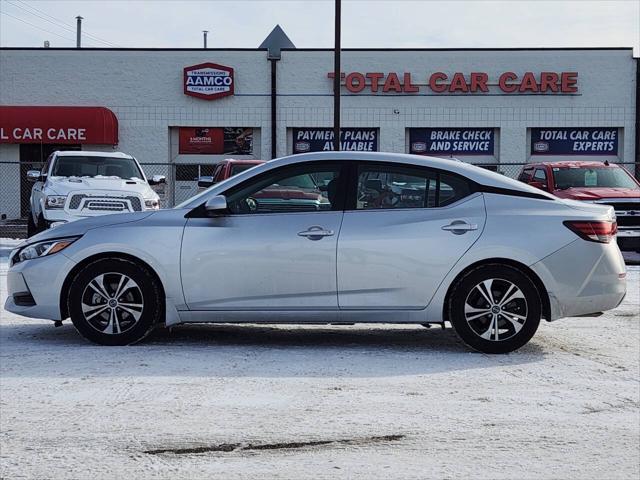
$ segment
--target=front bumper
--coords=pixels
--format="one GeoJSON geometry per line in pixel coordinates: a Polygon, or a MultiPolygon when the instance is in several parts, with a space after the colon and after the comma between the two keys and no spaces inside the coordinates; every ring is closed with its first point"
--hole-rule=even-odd
{"type": "Polygon", "coordinates": [[[624,260],[619,248],[615,243],[603,244],[581,240],[577,240],[531,266],[534,271],[543,281],[548,291],[551,305],[551,320],[572,316],[580,316],[609,310],[618,307],[626,293],[626,274],[624,260]]]}
{"type": "Polygon", "coordinates": [[[7,274],[7,281],[8,295],[4,307],[7,311],[26,317],[56,320],[62,320],[60,308],[60,294],[65,279],[75,264],[72,260],[65,256],[63,251],[49,256],[20,262],[11,267],[7,274]]]}
{"type": "Polygon", "coordinates": [[[640,252],[640,228],[621,228],[619,227],[617,235],[617,243],[621,251],[635,251],[640,252]]]}

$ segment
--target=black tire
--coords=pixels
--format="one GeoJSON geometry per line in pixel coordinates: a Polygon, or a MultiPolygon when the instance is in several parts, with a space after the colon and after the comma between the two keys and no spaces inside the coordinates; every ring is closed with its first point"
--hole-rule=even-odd
{"type": "Polygon", "coordinates": [[[104,345],[128,345],[141,341],[162,321],[163,311],[163,303],[160,285],[152,273],[145,267],[130,260],[115,258],[103,258],[90,263],[77,273],[70,284],[68,300],[68,309],[72,322],[81,335],[92,342],[104,345]],[[123,285],[119,298],[115,298],[120,278],[129,278],[123,285]],[[93,282],[96,277],[102,278],[101,286],[93,282]],[[83,305],[89,305],[94,310],[83,311],[83,305]],[[111,308],[109,302],[113,302],[114,298],[117,306],[111,308]],[[136,285],[131,287],[127,289],[126,285],[136,285]],[[133,308],[133,304],[142,306],[133,308]],[[93,315],[100,309],[100,313],[93,315]]]}
{"type": "Polygon", "coordinates": [[[28,212],[27,225],[27,237],[29,238],[38,233],[37,227],[33,219],[33,216],[31,211],[28,212]]]}
{"type": "Polygon", "coordinates": [[[448,309],[449,319],[457,334],[465,344],[483,353],[500,354],[511,352],[523,346],[533,337],[539,325],[541,316],[541,304],[540,295],[534,283],[525,273],[511,266],[498,264],[487,264],[471,270],[456,282],[449,298],[448,309]],[[515,292],[517,298],[504,302],[503,309],[499,305],[509,292],[515,292]],[[482,294],[487,292],[485,281],[490,282],[492,292],[489,299],[482,294]],[[487,314],[481,314],[488,307],[487,314]],[[512,284],[517,290],[511,290],[512,284]],[[494,329],[494,320],[498,328],[494,329]],[[493,307],[489,300],[494,300],[493,307]],[[489,338],[482,337],[488,333],[489,338]]]}

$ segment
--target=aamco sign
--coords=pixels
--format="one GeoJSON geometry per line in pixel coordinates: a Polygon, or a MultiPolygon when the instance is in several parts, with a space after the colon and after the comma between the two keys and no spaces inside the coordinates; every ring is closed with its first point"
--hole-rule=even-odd
{"type": "Polygon", "coordinates": [[[211,100],[234,94],[234,72],[233,68],[211,63],[204,63],[184,68],[184,94],[204,99],[211,100]]]}

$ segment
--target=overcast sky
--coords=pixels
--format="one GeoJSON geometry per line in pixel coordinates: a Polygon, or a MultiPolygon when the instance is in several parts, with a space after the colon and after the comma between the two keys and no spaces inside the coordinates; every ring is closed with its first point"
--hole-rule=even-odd
{"type": "MultiPolygon", "coordinates": [[[[86,35],[83,39],[83,46],[160,47],[202,47],[202,29],[210,30],[209,47],[257,47],[276,24],[280,24],[297,47],[333,47],[333,0],[303,1],[238,0],[232,1],[168,1],[96,0],[68,1],[46,0],[0,0],[0,46],[40,46],[48,39],[52,46],[75,46],[75,15],[83,15],[86,35]]],[[[343,47],[509,47],[632,46],[637,57],[640,51],[640,0],[604,1],[577,0],[521,1],[435,1],[343,0],[343,47]]]]}

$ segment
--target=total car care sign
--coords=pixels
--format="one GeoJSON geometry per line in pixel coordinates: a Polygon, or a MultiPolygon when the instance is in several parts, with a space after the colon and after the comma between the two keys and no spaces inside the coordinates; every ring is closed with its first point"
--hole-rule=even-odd
{"type": "Polygon", "coordinates": [[[234,94],[234,72],[233,68],[211,63],[204,63],[184,68],[184,94],[204,99],[211,100],[234,94]]]}

